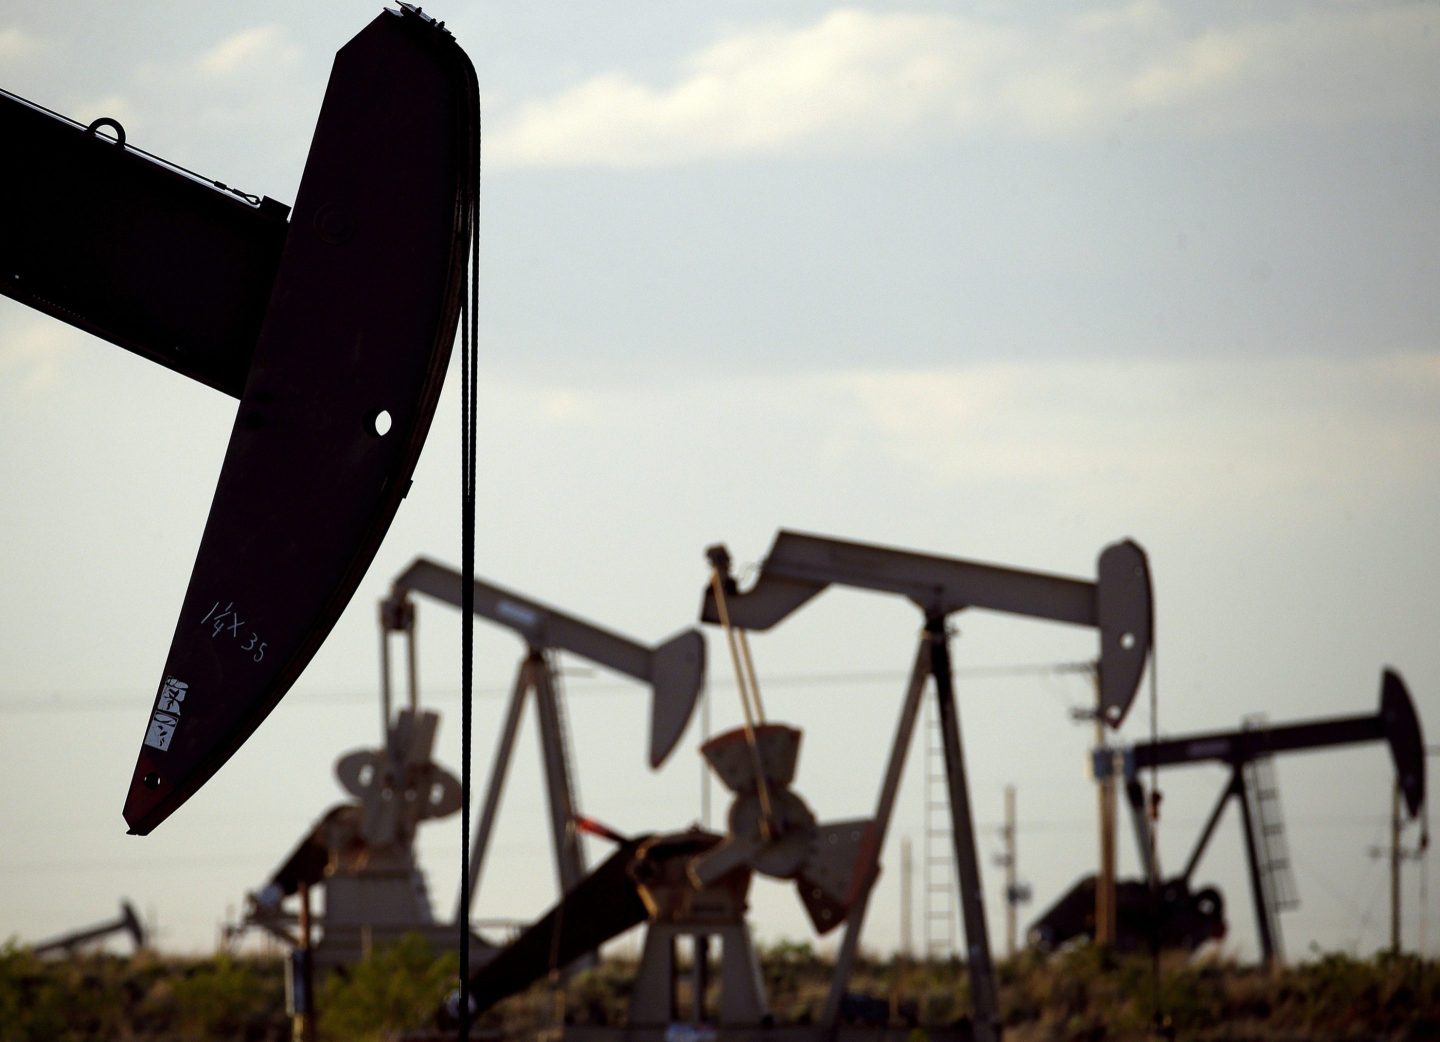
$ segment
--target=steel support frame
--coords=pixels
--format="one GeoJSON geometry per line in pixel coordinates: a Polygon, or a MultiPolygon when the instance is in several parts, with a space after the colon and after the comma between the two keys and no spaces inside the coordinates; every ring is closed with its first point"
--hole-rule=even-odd
{"type": "MultiPolygon", "coordinates": [[[[1265,963],[1273,965],[1281,958],[1281,951],[1278,919],[1269,902],[1263,883],[1253,817],[1243,772],[1243,763],[1232,765],[1230,779],[1222,790],[1205,824],[1180,877],[1188,886],[1230,800],[1236,799],[1241,809],[1247,867],[1262,959],[1265,963]]],[[[1131,809],[1136,818],[1137,837],[1148,835],[1148,828],[1139,821],[1143,809],[1131,800],[1131,809]]]]}
{"type": "Polygon", "coordinates": [[[585,876],[584,854],[573,824],[575,813],[573,787],[564,750],[553,670],[542,650],[530,646],[518,669],[491,769],[480,818],[470,853],[469,871],[472,903],[477,895],[527,695],[534,692],[542,759],[544,766],[558,889],[563,897],[585,876]]]}
{"type": "MultiPolygon", "coordinates": [[[[876,835],[871,873],[878,870],[879,853],[883,848],[927,681],[933,679],[945,761],[953,846],[967,949],[967,965],[971,986],[974,1038],[979,1042],[998,1042],[1001,1036],[998,994],[984,909],[972,811],[962,747],[945,617],[942,613],[929,613],[920,639],[874,819],[876,835]]],[[[852,968],[872,891],[870,886],[852,908],[847,920],[820,1023],[829,1032],[837,1031],[841,1000],[852,968]]]]}

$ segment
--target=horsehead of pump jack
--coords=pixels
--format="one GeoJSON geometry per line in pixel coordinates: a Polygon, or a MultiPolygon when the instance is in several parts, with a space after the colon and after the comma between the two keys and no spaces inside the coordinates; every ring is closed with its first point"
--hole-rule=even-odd
{"type": "Polygon", "coordinates": [[[351,599],[407,491],[440,394],[465,296],[478,199],[479,109],[476,70],[444,26],[404,3],[384,11],[337,53],[294,207],[239,192],[139,151],[112,118],[83,126],[0,91],[0,132],[14,158],[0,166],[0,292],[239,399],[239,409],[123,810],[132,834],[147,834],[197,791],[240,747],[296,681],[351,599]]]}

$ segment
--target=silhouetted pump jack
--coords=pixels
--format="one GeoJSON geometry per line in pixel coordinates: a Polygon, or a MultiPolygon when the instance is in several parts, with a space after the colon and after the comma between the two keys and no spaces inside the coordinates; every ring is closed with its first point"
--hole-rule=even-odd
{"type": "Polygon", "coordinates": [[[37,955],[58,952],[70,955],[85,945],[121,933],[129,934],[137,951],[143,950],[148,942],[148,934],[133,906],[127,901],[121,901],[120,916],[116,919],[38,943],[32,946],[31,951],[37,955]]]}
{"type": "Polygon", "coordinates": [[[479,115],[475,69],[444,26],[403,3],[382,13],[337,53],[294,207],[239,192],[138,151],[111,118],[82,126],[11,95],[0,93],[0,130],[10,158],[0,168],[0,292],[226,393],[241,401],[208,519],[123,810],[132,833],[146,834],[176,810],[237,750],[294,683],[337,620],[370,563],[408,487],[438,400],[462,305],[478,193],[479,115]]]}
{"type": "MultiPolygon", "coordinates": [[[[1396,773],[1396,783],[1410,817],[1418,816],[1424,804],[1426,780],[1424,742],[1414,703],[1399,673],[1387,668],[1382,672],[1378,710],[1373,714],[1244,727],[1236,730],[1197,733],[1135,744],[1121,756],[1127,792],[1147,881],[1133,885],[1149,890],[1149,880],[1159,880],[1159,866],[1151,861],[1150,824],[1137,776],[1142,770],[1208,763],[1227,765],[1231,772],[1179,877],[1164,882],[1164,892],[1187,887],[1226,808],[1233,798],[1239,805],[1260,949],[1266,963],[1283,957],[1278,914],[1282,907],[1298,904],[1298,897],[1286,894],[1294,884],[1280,885],[1279,880],[1289,878],[1288,856],[1278,849],[1279,822],[1265,820],[1264,804],[1274,796],[1273,783],[1258,779],[1256,767],[1266,767],[1272,756],[1382,740],[1389,746],[1396,773]]],[[[1042,930],[1062,907],[1058,905],[1035,925],[1042,930]]],[[[1097,756],[1097,769],[1113,769],[1113,760],[1097,756]]],[[[1196,925],[1181,917],[1174,925],[1182,931],[1196,925]]],[[[1208,894],[1218,897],[1212,889],[1197,893],[1197,902],[1208,894]]]]}

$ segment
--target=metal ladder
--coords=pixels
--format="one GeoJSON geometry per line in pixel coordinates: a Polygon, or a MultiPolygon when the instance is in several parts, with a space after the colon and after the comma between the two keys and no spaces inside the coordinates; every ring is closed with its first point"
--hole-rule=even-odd
{"type": "MultiPolygon", "coordinates": [[[[1244,794],[1249,803],[1255,848],[1258,854],[1260,882],[1271,920],[1271,930],[1278,952],[1280,948],[1278,913],[1298,907],[1299,897],[1289,853],[1272,756],[1266,755],[1252,758],[1244,766],[1244,794]]],[[[1267,722],[1262,714],[1245,717],[1243,724],[1246,730],[1261,731],[1266,730],[1267,722]]]]}
{"type": "Polygon", "coordinates": [[[924,896],[923,947],[925,959],[948,959],[956,952],[957,891],[947,779],[938,713],[932,699],[924,703],[924,781],[923,888],[924,896]]]}

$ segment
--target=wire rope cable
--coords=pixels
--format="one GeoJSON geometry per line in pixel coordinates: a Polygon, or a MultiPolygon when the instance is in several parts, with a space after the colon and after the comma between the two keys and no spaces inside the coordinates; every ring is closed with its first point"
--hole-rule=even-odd
{"type": "Polygon", "coordinates": [[[738,630],[731,624],[725,590],[725,583],[718,565],[712,569],[711,583],[716,602],[717,611],[730,653],[744,716],[744,733],[755,773],[757,792],[761,813],[759,825],[762,839],[768,842],[773,838],[773,809],[760,755],[755,729],[757,716],[761,725],[765,722],[757,688],[752,691],[751,686],[757,683],[743,630],[738,630]]]}
{"type": "Polygon", "coordinates": [[[459,945],[457,1035],[462,1042],[469,1037],[471,1006],[469,974],[471,893],[469,857],[472,780],[471,764],[473,699],[475,537],[477,450],[479,226],[481,170],[480,128],[478,90],[474,101],[477,120],[466,160],[467,229],[468,233],[467,272],[461,304],[461,510],[462,594],[461,617],[462,637],[461,660],[461,872],[460,905],[457,924],[459,945]]]}

